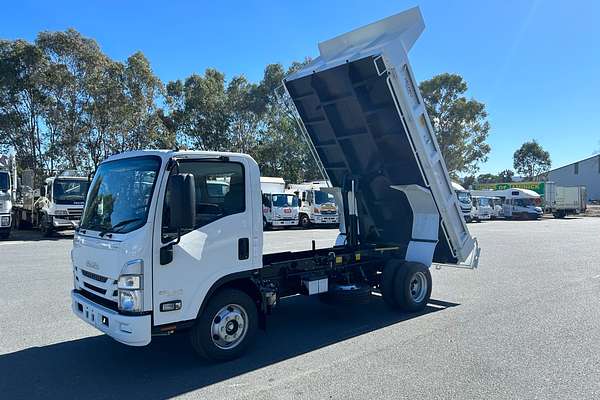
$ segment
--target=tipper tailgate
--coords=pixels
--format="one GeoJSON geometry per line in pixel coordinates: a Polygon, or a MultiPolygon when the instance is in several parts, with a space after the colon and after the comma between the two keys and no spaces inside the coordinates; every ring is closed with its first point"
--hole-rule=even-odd
{"type": "Polygon", "coordinates": [[[407,57],[407,52],[425,27],[418,7],[404,12],[330,40],[319,45],[321,55],[310,64],[286,78],[284,84],[295,105],[303,125],[326,173],[334,186],[341,186],[346,178],[351,177],[358,180],[357,198],[359,214],[360,241],[368,243],[408,245],[413,235],[413,212],[405,194],[391,186],[418,185],[430,191],[440,215],[439,239],[435,249],[434,262],[455,263],[465,261],[475,246],[463,219],[454,191],[407,57]]]}

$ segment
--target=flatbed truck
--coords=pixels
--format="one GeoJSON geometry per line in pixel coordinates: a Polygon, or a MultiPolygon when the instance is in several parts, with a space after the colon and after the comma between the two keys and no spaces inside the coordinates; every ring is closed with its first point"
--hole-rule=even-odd
{"type": "Polygon", "coordinates": [[[301,126],[318,159],[324,175],[331,181],[340,210],[340,229],[345,238],[342,245],[321,249],[263,254],[263,221],[259,165],[248,155],[235,153],[194,151],[136,151],[113,156],[101,163],[91,184],[82,221],[75,234],[72,252],[74,288],[71,295],[73,312],[83,320],[122,343],[138,347],[151,343],[152,336],[187,331],[193,348],[200,356],[213,360],[229,360],[240,356],[282,298],[293,295],[319,295],[328,300],[369,301],[373,292],[379,292],[390,307],[414,313],[423,309],[430,298],[432,285],[429,269],[433,262],[475,268],[479,254],[478,246],[467,230],[443,160],[412,74],[406,53],[424,28],[421,13],[415,8],[319,45],[321,57],[285,79],[284,84],[297,110],[301,126]],[[220,205],[206,193],[206,181],[226,181],[229,189],[220,205]]]}

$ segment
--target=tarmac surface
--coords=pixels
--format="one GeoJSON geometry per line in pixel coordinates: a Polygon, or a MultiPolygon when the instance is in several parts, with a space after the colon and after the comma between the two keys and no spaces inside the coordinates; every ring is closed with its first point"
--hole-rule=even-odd
{"type": "MultiPolygon", "coordinates": [[[[103,399],[108,398],[161,399],[175,396],[209,399],[300,399],[400,398],[421,399],[599,399],[600,393],[600,218],[570,218],[535,221],[493,221],[468,225],[482,247],[479,269],[473,271],[451,268],[432,269],[433,283],[432,301],[423,314],[406,314],[390,311],[376,295],[370,304],[351,307],[324,305],[313,298],[299,296],[283,300],[268,322],[268,330],[259,332],[255,343],[241,360],[214,365],[198,359],[191,350],[186,335],[156,337],[148,347],[136,348],[119,344],[76,318],[70,311],[72,276],[69,255],[73,237],[65,234],[48,240],[33,232],[17,232],[11,240],[0,242],[0,395],[4,399],[69,398],[103,399]]],[[[270,231],[265,234],[265,251],[309,249],[313,239],[319,248],[335,241],[336,229],[270,231]]]]}

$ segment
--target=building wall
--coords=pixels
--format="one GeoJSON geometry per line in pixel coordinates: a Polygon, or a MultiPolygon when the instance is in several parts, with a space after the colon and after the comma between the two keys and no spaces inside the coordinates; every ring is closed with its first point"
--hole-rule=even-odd
{"type": "Polygon", "coordinates": [[[556,182],[557,185],[562,186],[586,186],[587,190],[588,199],[593,200],[600,200],[600,154],[581,161],[553,170],[548,173],[548,181],[556,182]],[[577,175],[575,172],[578,168],[577,175]]]}

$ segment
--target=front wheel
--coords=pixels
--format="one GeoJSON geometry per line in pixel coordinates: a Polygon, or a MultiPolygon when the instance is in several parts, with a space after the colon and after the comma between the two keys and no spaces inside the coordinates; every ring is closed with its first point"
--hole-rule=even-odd
{"type": "Polygon", "coordinates": [[[203,358],[216,361],[225,361],[234,359],[240,356],[254,337],[257,329],[258,314],[257,307],[252,298],[242,291],[234,289],[224,289],[215,294],[197,320],[190,332],[191,344],[195,351],[203,358]]]}
{"type": "Polygon", "coordinates": [[[310,228],[311,224],[309,217],[305,214],[302,214],[300,217],[300,226],[306,229],[310,228]]]}
{"type": "Polygon", "coordinates": [[[43,214],[40,224],[40,229],[44,237],[49,237],[53,234],[53,230],[50,224],[50,222],[49,217],[45,214],[43,214]]]}

